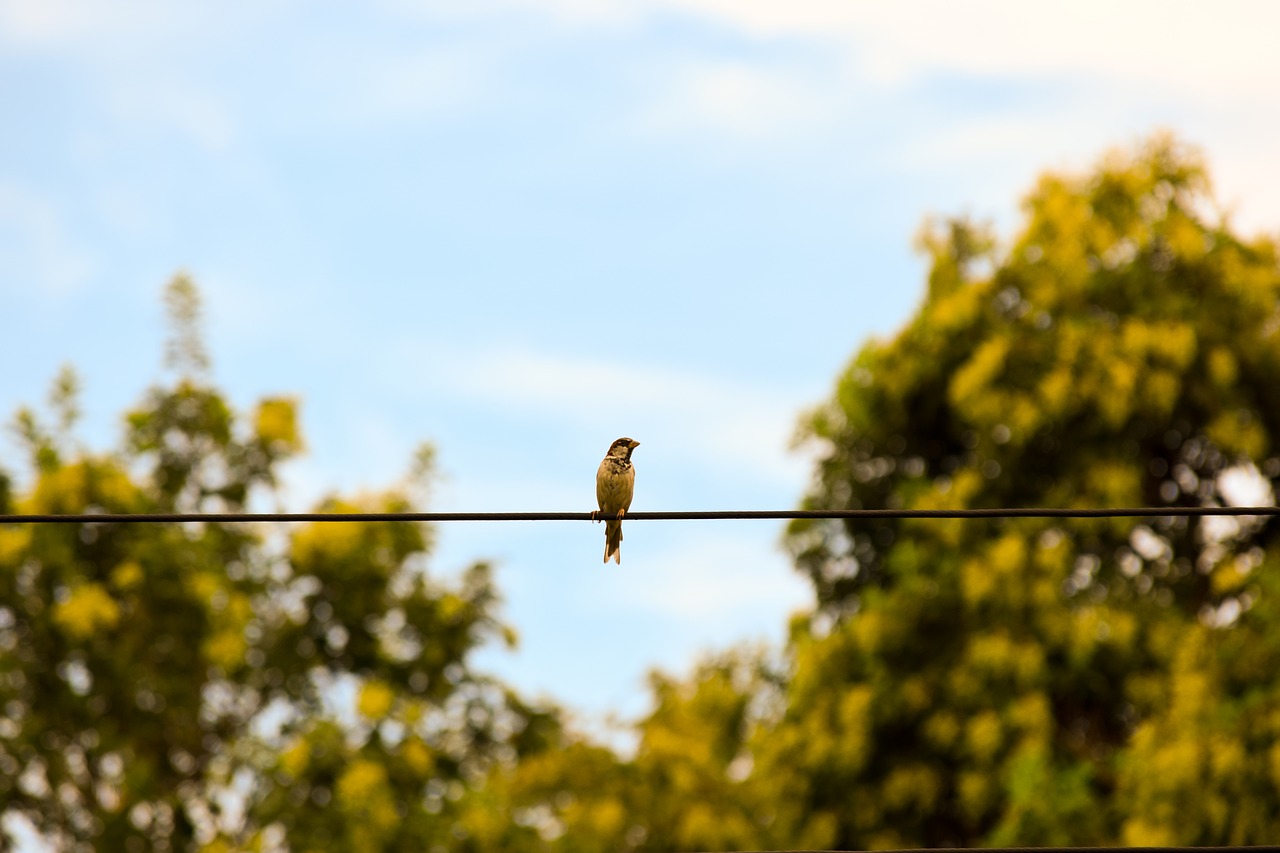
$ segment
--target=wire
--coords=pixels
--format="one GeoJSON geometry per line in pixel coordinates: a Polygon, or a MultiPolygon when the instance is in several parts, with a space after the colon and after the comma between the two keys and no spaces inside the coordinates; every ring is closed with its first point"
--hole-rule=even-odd
{"type": "MultiPolygon", "coordinates": [[[[1249,845],[1251,846],[1140,847],[1014,847],[992,848],[947,848],[948,853],[1280,853],[1280,846],[1268,845],[1249,845]]],[[[901,849],[884,851],[884,853],[935,853],[937,848],[925,849],[901,849]]],[[[789,850],[787,853],[844,853],[844,851],[805,849],[789,850]]],[[[738,851],[738,853],[753,853],[753,851],[738,851]]]]}
{"type": "MultiPolygon", "coordinates": [[[[1140,847],[1014,847],[992,848],[947,848],[948,853],[1280,853],[1280,846],[1268,845],[1249,845],[1251,846],[1140,847]]],[[[926,849],[901,849],[884,851],[886,853],[935,853],[937,847],[926,849]]],[[[842,853],[842,851],[803,849],[789,850],[788,853],[842,853]]],[[[738,851],[738,853],[754,853],[751,851],[738,851]]]]}
{"type": "MultiPolygon", "coordinates": [[[[1036,508],[902,509],[790,510],[626,512],[625,521],[671,520],[850,519],[968,519],[991,518],[1116,518],[1238,516],[1280,516],[1280,506],[1234,507],[1201,506],[1197,507],[1169,506],[1165,507],[1103,508],[1036,508]]],[[[241,512],[217,513],[119,513],[90,512],[61,514],[0,514],[0,524],[37,523],[95,524],[100,523],[176,523],[199,522],[217,523],[380,522],[418,522],[598,521],[615,520],[614,514],[583,512],[463,512],[263,513],[241,512]]]]}

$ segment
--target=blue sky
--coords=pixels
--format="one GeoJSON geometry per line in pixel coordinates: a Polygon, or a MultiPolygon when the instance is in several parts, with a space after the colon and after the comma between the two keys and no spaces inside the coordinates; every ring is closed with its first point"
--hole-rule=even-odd
{"type": "MultiPolygon", "coordinates": [[[[1280,228],[1279,6],[1265,3],[1095,2],[854,3],[831,0],[489,0],[347,4],[0,0],[0,326],[10,361],[0,385],[0,413],[41,399],[61,363],[74,363],[85,381],[85,437],[105,449],[120,435],[120,415],[161,372],[163,284],[182,268],[204,292],[215,379],[242,410],[268,393],[300,397],[310,453],[288,467],[284,507],[302,510],[324,492],[382,488],[402,475],[418,442],[435,442],[444,476],[432,504],[438,510],[590,510],[598,458],[619,434],[638,438],[636,510],[792,507],[805,489],[809,458],[787,448],[798,414],[827,395],[840,368],[869,337],[892,335],[922,297],[923,265],[910,246],[926,214],[970,213],[1012,229],[1020,199],[1043,168],[1083,168],[1105,150],[1165,126],[1205,150],[1222,200],[1245,232],[1280,228]]],[[[493,559],[520,649],[483,651],[477,661],[530,694],[556,696],[589,721],[644,710],[646,670],[685,671],[701,649],[783,636],[787,616],[811,598],[779,549],[779,524],[639,522],[628,525],[622,567],[602,567],[603,529],[579,524],[446,525],[433,566],[447,574],[476,559],[493,559]]]]}

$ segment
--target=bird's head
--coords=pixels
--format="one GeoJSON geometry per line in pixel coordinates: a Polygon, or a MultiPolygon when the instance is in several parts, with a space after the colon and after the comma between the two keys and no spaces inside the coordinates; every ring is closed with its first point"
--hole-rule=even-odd
{"type": "Polygon", "coordinates": [[[630,438],[623,437],[614,441],[610,447],[607,455],[630,460],[632,452],[641,443],[630,438]]]}

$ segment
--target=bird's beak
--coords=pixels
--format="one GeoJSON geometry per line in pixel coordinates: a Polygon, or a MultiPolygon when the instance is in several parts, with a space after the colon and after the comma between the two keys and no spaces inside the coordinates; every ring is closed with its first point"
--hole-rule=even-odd
{"type": "Polygon", "coordinates": [[[640,445],[640,442],[636,441],[634,439],[630,441],[630,445],[629,445],[631,449],[634,449],[640,445]]]}

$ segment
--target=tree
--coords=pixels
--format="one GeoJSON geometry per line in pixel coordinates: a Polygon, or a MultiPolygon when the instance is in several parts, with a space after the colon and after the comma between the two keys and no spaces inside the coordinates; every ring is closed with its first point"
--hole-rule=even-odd
{"type": "MultiPolygon", "coordinates": [[[[534,747],[558,723],[548,710],[528,706],[467,666],[467,653],[482,641],[513,636],[493,615],[497,599],[486,564],[476,563],[454,584],[442,583],[425,571],[431,531],[417,523],[308,524],[285,531],[241,524],[0,525],[0,800],[66,849],[350,848],[364,850],[423,849],[437,842],[457,848],[475,832],[456,802],[489,765],[534,747]]],[[[236,511],[273,492],[280,464],[302,450],[296,403],[288,398],[265,398],[247,418],[236,414],[206,378],[208,360],[199,338],[199,293],[180,275],[166,293],[175,330],[167,361],[178,372],[171,384],[155,387],[129,416],[122,449],[99,455],[73,444],[76,381],[68,370],[54,383],[52,427],[26,409],[15,420],[30,462],[30,486],[16,489],[0,476],[0,513],[236,511]]],[[[320,509],[395,511],[413,509],[413,483],[380,494],[324,501],[320,509]]],[[[429,479],[429,452],[422,453],[416,475],[429,479]]]]}
{"type": "MultiPolygon", "coordinates": [[[[818,610],[796,626],[786,714],[760,741],[759,766],[787,781],[778,796],[799,805],[785,834],[814,846],[872,846],[1255,843],[1280,836],[1279,706],[1280,558],[1274,522],[1163,518],[1151,524],[1126,520],[895,521],[795,522],[787,541],[818,592],[818,610]]],[[[894,340],[868,344],[839,379],[834,398],[807,418],[806,433],[822,450],[806,508],[1199,505],[1230,504],[1243,483],[1268,500],[1279,469],[1280,275],[1274,241],[1241,239],[1212,211],[1208,183],[1197,156],[1163,135],[1130,154],[1113,153],[1086,177],[1045,176],[1025,201],[1026,222],[1003,253],[988,230],[963,219],[927,229],[921,242],[932,259],[927,296],[917,315],[894,340]]]]}
{"type": "Polygon", "coordinates": [[[627,759],[563,728],[553,734],[552,748],[529,753],[517,764],[500,768],[489,781],[487,807],[508,824],[528,828],[522,834],[508,838],[505,850],[580,853],[595,851],[754,849],[777,809],[767,778],[753,775],[747,739],[780,698],[780,673],[768,654],[758,649],[740,649],[708,657],[683,681],[655,673],[650,681],[655,706],[636,727],[636,754],[627,759]]]}

